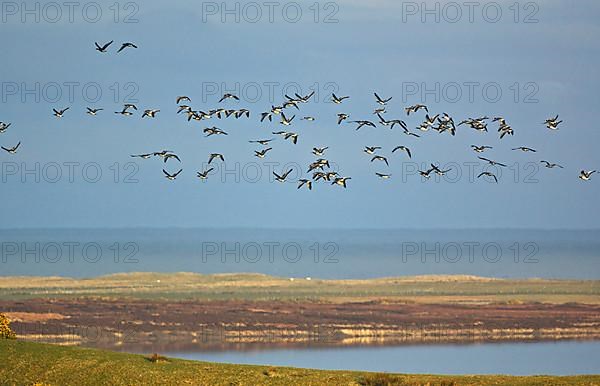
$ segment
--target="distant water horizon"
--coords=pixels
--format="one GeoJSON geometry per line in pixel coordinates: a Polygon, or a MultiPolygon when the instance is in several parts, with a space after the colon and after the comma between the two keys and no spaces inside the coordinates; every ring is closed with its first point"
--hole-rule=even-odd
{"type": "Polygon", "coordinates": [[[231,228],[163,228],[155,227],[125,228],[40,228],[0,229],[0,276],[62,276],[79,278],[131,272],[193,272],[205,274],[220,273],[259,273],[284,277],[311,277],[325,279],[362,279],[399,276],[432,275],[468,275],[503,278],[600,279],[600,229],[461,229],[345,229],[315,228],[311,229],[231,228]]]}

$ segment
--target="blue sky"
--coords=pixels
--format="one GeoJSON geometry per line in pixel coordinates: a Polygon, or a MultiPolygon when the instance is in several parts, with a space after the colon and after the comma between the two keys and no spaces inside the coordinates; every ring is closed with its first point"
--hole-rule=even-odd
{"type": "MultiPolygon", "coordinates": [[[[0,138],[2,147],[23,143],[16,156],[1,152],[0,208],[6,220],[1,227],[173,227],[382,228],[600,228],[598,201],[600,175],[585,184],[576,177],[580,169],[600,169],[597,147],[600,137],[594,121],[598,103],[599,5],[598,1],[517,3],[505,1],[475,6],[471,23],[466,6],[460,6],[461,17],[449,2],[349,1],[327,2],[312,2],[275,2],[272,23],[265,3],[238,3],[240,22],[235,22],[236,12],[223,15],[222,3],[192,1],[120,3],[117,21],[112,2],[99,2],[103,13],[94,24],[82,16],[86,1],[75,7],[71,24],[65,6],[57,23],[49,22],[56,14],[40,2],[39,22],[19,8],[1,9],[2,97],[0,121],[13,124],[0,138]],[[428,131],[419,140],[382,126],[355,131],[352,124],[335,125],[337,112],[351,113],[351,119],[375,119],[373,92],[392,97],[385,118],[403,118],[413,130],[425,117],[421,112],[407,118],[402,108],[415,103],[426,103],[432,113],[448,112],[458,121],[469,117],[503,115],[514,128],[515,136],[499,140],[494,123],[486,135],[462,126],[455,137],[428,131]],[[264,162],[252,156],[257,147],[247,140],[275,137],[270,132],[286,129],[277,123],[259,123],[259,113],[283,101],[283,94],[297,86],[305,94],[314,89],[318,98],[301,107],[290,130],[300,133],[298,146],[278,138],[264,162]],[[329,146],[327,156],[341,174],[352,177],[346,189],[317,183],[313,191],[296,190],[296,183],[273,183],[269,161],[279,173],[285,164],[307,166],[315,157],[309,153],[313,146],[329,146]],[[251,109],[251,119],[191,122],[175,114],[175,96],[190,95],[194,109],[206,110],[220,106],[251,109]],[[496,184],[469,177],[469,163],[478,161],[470,144],[486,144],[495,147],[486,156],[513,165],[496,184]],[[173,183],[163,178],[160,159],[136,160],[128,156],[167,148],[181,155],[183,174],[173,183]],[[452,166],[461,172],[444,181],[422,181],[413,168],[433,162],[452,166]],[[225,154],[228,174],[220,170],[204,184],[194,177],[212,151],[225,154]],[[114,115],[127,97],[141,107],[162,109],[155,120],[114,115]],[[361,151],[365,145],[381,145],[391,167],[373,162],[361,151]],[[559,131],[551,132],[540,123],[558,113],[564,121],[559,131]],[[205,138],[201,129],[215,125],[230,133],[227,137],[205,138]],[[242,101],[218,104],[219,94],[229,91],[241,95],[242,101]],[[400,153],[391,154],[392,147],[406,144],[413,152],[412,164],[400,153]],[[331,91],[352,97],[339,106],[326,102],[331,91]],[[108,54],[95,52],[93,42],[115,41],[108,54]],[[116,48],[124,41],[134,41],[140,48],[116,54],[116,48]],[[565,165],[565,169],[534,168],[543,159],[565,165]],[[85,106],[106,108],[96,118],[85,115],[85,106]],[[52,108],[71,107],[62,120],[52,117],[52,108]],[[520,145],[538,149],[534,155],[510,150],[520,145]],[[390,181],[378,180],[374,172],[392,173],[390,181]],[[299,121],[305,114],[317,117],[315,122],[299,121]],[[263,17],[252,23],[257,6],[263,17]],[[303,11],[297,22],[292,23],[297,8],[303,11]],[[492,22],[499,8],[502,13],[497,22],[492,22]],[[137,23],[124,23],[129,14],[137,23]],[[253,181],[257,167],[262,176],[253,181]],[[63,174],[53,182],[56,169],[63,174]],[[96,170],[103,173],[94,184],[96,170]],[[69,99],[69,84],[75,89],[69,99]]],[[[176,172],[180,165],[169,160],[166,169],[176,172]]],[[[236,2],[227,2],[227,9],[235,10],[236,2]]],[[[478,172],[485,166],[480,163],[471,165],[478,172]]]]}

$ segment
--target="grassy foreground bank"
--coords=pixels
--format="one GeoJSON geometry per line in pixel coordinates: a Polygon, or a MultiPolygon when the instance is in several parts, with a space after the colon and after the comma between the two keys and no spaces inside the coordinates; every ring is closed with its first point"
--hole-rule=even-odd
{"type": "Polygon", "coordinates": [[[279,367],[222,364],[171,359],[155,362],[141,355],[77,348],[10,340],[0,340],[0,385],[33,385],[37,383],[44,385],[160,385],[370,385],[442,385],[446,386],[491,385],[600,385],[600,375],[563,377],[537,376],[531,377],[487,376],[396,375],[349,371],[327,371],[279,367]]]}

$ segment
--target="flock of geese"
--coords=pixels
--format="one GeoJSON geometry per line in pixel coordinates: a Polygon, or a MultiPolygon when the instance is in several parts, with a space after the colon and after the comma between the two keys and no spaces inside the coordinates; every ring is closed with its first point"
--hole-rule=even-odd
{"type": "MultiPolygon", "coordinates": [[[[430,130],[455,136],[458,129],[463,125],[479,132],[488,132],[489,124],[496,124],[500,140],[508,135],[513,136],[514,130],[504,117],[490,117],[486,116],[465,119],[457,123],[448,113],[430,115],[429,108],[423,104],[417,104],[403,108],[407,117],[424,111],[424,119],[413,131],[403,119],[385,119],[386,109],[392,97],[383,98],[374,92],[376,107],[373,112],[377,119],[350,120],[350,113],[337,113],[337,124],[353,124],[356,131],[366,128],[375,128],[379,125],[391,129],[397,127],[408,137],[420,138],[422,133],[430,130]]],[[[280,104],[260,113],[260,122],[278,122],[282,126],[282,130],[272,131],[272,136],[279,136],[295,145],[299,140],[299,134],[291,130],[302,105],[308,102],[315,95],[314,91],[307,95],[294,94],[294,98],[285,94],[285,100],[280,104]]],[[[312,189],[314,183],[322,181],[345,188],[351,177],[341,175],[331,168],[329,160],[324,158],[329,146],[313,147],[312,153],[317,159],[308,165],[307,176],[297,180],[297,188],[312,189]]],[[[236,119],[249,119],[252,113],[246,108],[235,109],[221,107],[205,111],[194,109],[191,105],[192,100],[187,96],[178,96],[175,100],[177,107],[177,114],[183,115],[187,121],[207,121],[215,118],[220,120],[232,117],[236,119]]],[[[135,104],[125,103],[122,108],[114,113],[125,117],[139,114],[144,118],[154,119],[160,114],[161,109],[146,109],[140,112],[135,104]]],[[[166,165],[168,161],[181,163],[180,157],[172,150],[162,150],[130,155],[132,157],[145,159],[160,157],[166,165]]],[[[382,146],[365,146],[363,152],[369,156],[371,163],[385,164],[389,168],[389,159],[381,152],[382,146]]],[[[250,140],[249,142],[261,146],[253,155],[263,160],[273,148],[272,143],[276,138],[250,140]]],[[[419,175],[428,180],[433,173],[441,177],[452,170],[445,170],[432,162],[426,170],[418,170],[419,175]]],[[[206,137],[228,136],[228,133],[215,125],[202,129],[206,137]]],[[[547,119],[542,123],[551,131],[558,130],[563,121],[557,115],[547,119]]],[[[286,183],[293,169],[272,172],[275,181],[286,183]]],[[[392,155],[397,152],[404,154],[408,159],[412,159],[412,150],[404,145],[397,145],[391,151],[392,155]]],[[[479,155],[478,159],[491,166],[505,168],[507,164],[479,155]]],[[[222,105],[226,105],[228,101],[240,101],[239,97],[231,93],[225,93],[217,102],[222,105]]],[[[208,156],[208,166],[215,162],[225,162],[225,155],[211,152],[208,156]]],[[[178,178],[184,169],[169,172],[163,167],[162,171],[165,178],[172,181],[178,178]]],[[[209,167],[196,172],[197,179],[207,180],[214,168],[209,167]]],[[[487,145],[471,145],[471,150],[478,154],[482,154],[494,147],[487,145]]],[[[336,105],[342,105],[350,96],[338,96],[334,92],[331,96],[331,102],[336,105]]],[[[584,181],[589,181],[596,170],[581,170],[578,177],[584,181]]],[[[0,146],[2,150],[12,155],[16,154],[21,145],[21,141],[11,147],[0,146]]],[[[492,171],[486,170],[479,174],[477,178],[485,177],[498,183],[498,178],[492,171]]],[[[95,41],[95,50],[106,54],[113,41],[101,45],[95,41]]],[[[541,159],[540,164],[549,169],[564,167],[559,164],[541,159]]],[[[53,116],[62,119],[70,108],[53,109],[53,116]]],[[[104,109],[87,107],[86,115],[98,116],[104,109]]],[[[529,153],[536,153],[535,149],[525,146],[519,146],[511,150],[529,153]]],[[[137,47],[134,43],[124,42],[117,52],[137,47]]],[[[11,123],[0,122],[0,135],[10,129],[11,123]]],[[[392,177],[390,173],[375,172],[376,176],[381,179],[388,179],[392,177]]],[[[311,122],[317,119],[312,116],[304,116],[298,119],[311,122]]]]}

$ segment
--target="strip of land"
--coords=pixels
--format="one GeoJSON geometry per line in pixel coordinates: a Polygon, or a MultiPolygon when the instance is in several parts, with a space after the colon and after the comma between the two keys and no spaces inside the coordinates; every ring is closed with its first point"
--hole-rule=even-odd
{"type": "Polygon", "coordinates": [[[6,313],[20,338],[35,341],[147,352],[151,350],[159,351],[255,348],[259,346],[316,346],[424,344],[433,343],[560,340],[600,340],[600,282],[563,280],[508,280],[461,276],[432,276],[367,280],[316,280],[281,278],[253,274],[219,275],[138,273],[114,275],[90,279],[27,277],[0,277],[0,312],[6,313]]]}
{"type": "Polygon", "coordinates": [[[280,367],[222,364],[163,358],[154,361],[146,356],[98,350],[69,347],[18,341],[0,340],[0,380],[3,385],[28,385],[41,384],[46,386],[61,385],[172,385],[339,385],[440,386],[473,386],[490,385],[533,386],[600,385],[600,376],[594,375],[560,377],[544,376],[518,377],[496,375],[484,376],[447,376],[386,374],[350,371],[329,371],[280,367]]]}

